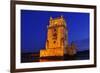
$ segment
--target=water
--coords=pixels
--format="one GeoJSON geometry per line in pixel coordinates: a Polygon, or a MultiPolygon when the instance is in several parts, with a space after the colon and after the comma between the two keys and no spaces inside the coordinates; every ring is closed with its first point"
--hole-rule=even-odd
{"type": "Polygon", "coordinates": [[[70,56],[66,55],[61,57],[51,57],[41,58],[40,59],[39,54],[27,53],[22,54],[21,57],[21,61],[22,63],[31,62],[44,62],[57,61],[63,61],[76,60],[88,60],[89,58],[89,51],[85,51],[83,52],[79,52],[75,55],[74,56],[70,56]]]}

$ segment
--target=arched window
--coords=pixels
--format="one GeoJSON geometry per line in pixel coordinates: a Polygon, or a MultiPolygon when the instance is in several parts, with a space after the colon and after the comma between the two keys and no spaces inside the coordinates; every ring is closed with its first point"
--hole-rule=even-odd
{"type": "Polygon", "coordinates": [[[47,48],[49,48],[49,41],[47,39],[47,48]]]}
{"type": "Polygon", "coordinates": [[[61,43],[60,41],[61,46],[64,45],[64,38],[61,38],[61,43]]]}

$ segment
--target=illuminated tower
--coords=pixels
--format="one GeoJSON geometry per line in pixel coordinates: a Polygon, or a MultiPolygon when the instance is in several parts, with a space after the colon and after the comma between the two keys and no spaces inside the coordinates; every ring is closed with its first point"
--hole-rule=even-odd
{"type": "Polygon", "coordinates": [[[49,24],[50,25],[46,28],[48,29],[47,34],[46,46],[45,47],[46,49],[41,50],[40,53],[40,57],[53,56],[64,56],[64,55],[66,52],[66,48],[68,45],[68,34],[67,25],[64,18],[63,17],[62,15],[61,17],[55,18],[50,17],[49,24]]]}

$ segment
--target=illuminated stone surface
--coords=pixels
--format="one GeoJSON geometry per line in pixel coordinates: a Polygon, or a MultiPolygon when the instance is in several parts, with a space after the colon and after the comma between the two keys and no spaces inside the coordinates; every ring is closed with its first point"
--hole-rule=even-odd
{"type": "Polygon", "coordinates": [[[64,52],[64,50],[60,48],[58,49],[53,49],[41,50],[40,53],[40,57],[51,56],[63,56],[64,52]]]}
{"type": "Polygon", "coordinates": [[[50,17],[49,24],[50,25],[46,28],[48,29],[47,34],[47,38],[46,42],[45,49],[40,50],[40,57],[57,56],[64,56],[64,54],[68,54],[71,55],[75,54],[75,50],[72,48],[67,48],[68,46],[68,34],[67,25],[62,15],[61,17],[55,18],[50,17]]]}

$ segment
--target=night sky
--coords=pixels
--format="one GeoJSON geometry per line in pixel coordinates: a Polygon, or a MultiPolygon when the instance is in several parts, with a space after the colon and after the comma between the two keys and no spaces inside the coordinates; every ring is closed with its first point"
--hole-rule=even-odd
{"type": "Polygon", "coordinates": [[[76,45],[80,45],[78,49],[81,51],[81,50],[85,50],[89,49],[89,13],[69,12],[60,12],[46,11],[42,11],[26,10],[21,10],[21,52],[39,52],[40,49],[45,49],[45,44],[47,33],[47,25],[49,25],[49,21],[50,17],[57,18],[55,17],[60,17],[62,15],[64,18],[67,24],[68,32],[68,40],[69,44],[74,41],[76,41],[76,45]],[[83,48],[84,47],[86,48],[83,48]]]}

